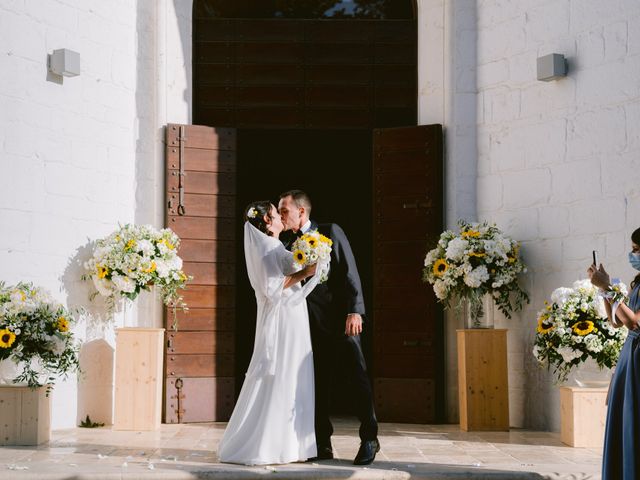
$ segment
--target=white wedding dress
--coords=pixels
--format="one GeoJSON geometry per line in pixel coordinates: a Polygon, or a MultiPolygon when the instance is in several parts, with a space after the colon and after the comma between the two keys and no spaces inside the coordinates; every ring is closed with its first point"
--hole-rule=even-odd
{"type": "Polygon", "coordinates": [[[238,400],[218,448],[219,461],[250,465],[279,464],[306,460],[317,455],[314,422],[315,397],[313,360],[307,307],[305,298],[318,283],[318,274],[311,278],[303,286],[299,283],[284,290],[285,276],[294,272],[292,255],[277,238],[269,237],[246,221],[244,231],[244,244],[248,275],[256,296],[257,308],[256,332],[253,353],[238,400]]]}

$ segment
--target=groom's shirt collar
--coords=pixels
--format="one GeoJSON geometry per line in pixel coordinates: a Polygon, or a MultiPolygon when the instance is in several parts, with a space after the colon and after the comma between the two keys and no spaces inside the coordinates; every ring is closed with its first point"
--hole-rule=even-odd
{"type": "Polygon", "coordinates": [[[302,233],[303,234],[307,233],[307,232],[311,227],[311,222],[312,221],[308,220],[307,221],[302,227],[300,230],[302,233]]]}

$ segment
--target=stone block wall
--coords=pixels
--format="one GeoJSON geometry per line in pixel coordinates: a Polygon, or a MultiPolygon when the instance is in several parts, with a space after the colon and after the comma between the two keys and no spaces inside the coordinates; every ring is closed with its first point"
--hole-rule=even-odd
{"type": "Polygon", "coordinates": [[[531,353],[537,312],[553,289],[584,277],[594,248],[611,273],[629,283],[633,273],[626,260],[631,231],[640,226],[637,204],[640,200],[640,154],[638,128],[640,99],[640,3],[630,0],[600,2],[591,0],[534,1],[480,0],[477,4],[477,85],[478,157],[477,210],[478,218],[497,222],[508,233],[523,243],[523,256],[530,269],[525,282],[533,300],[526,310],[511,320],[499,319],[498,325],[509,328],[510,401],[512,426],[559,430],[559,395],[550,375],[538,367],[531,353]],[[553,82],[536,81],[536,58],[550,53],[562,53],[568,58],[569,72],[567,77],[553,82]]]}

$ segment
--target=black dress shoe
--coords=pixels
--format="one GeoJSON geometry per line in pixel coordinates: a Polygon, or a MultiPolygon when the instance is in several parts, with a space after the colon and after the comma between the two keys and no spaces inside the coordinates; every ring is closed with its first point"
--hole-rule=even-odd
{"type": "Polygon", "coordinates": [[[309,459],[306,461],[311,462],[319,460],[329,460],[334,458],[334,457],[331,445],[327,446],[318,446],[318,449],[317,456],[309,459]]]}
{"type": "Polygon", "coordinates": [[[354,465],[368,465],[372,463],[375,459],[376,454],[379,452],[380,448],[379,440],[375,439],[376,440],[363,441],[356,456],[354,460],[354,465]]]}

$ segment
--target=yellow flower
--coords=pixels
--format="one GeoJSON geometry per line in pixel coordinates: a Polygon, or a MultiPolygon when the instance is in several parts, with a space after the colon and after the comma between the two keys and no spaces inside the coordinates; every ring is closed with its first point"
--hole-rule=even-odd
{"type": "Polygon", "coordinates": [[[109,271],[110,270],[106,267],[99,265],[96,266],[97,269],[98,277],[101,278],[101,279],[106,277],[107,274],[108,276],[109,271]]]}
{"type": "Polygon", "coordinates": [[[304,265],[306,261],[306,254],[301,250],[297,250],[293,253],[294,259],[294,261],[300,265],[304,265]]]}
{"type": "Polygon", "coordinates": [[[445,259],[440,258],[436,261],[433,266],[433,274],[438,277],[442,277],[444,275],[448,268],[448,264],[445,259]]]}
{"type": "Polygon", "coordinates": [[[182,271],[180,271],[179,274],[180,280],[183,281],[187,280],[187,275],[182,271]]]}
{"type": "Polygon", "coordinates": [[[486,256],[486,253],[476,252],[471,252],[470,254],[469,252],[469,257],[475,257],[482,258],[486,256]]]}
{"type": "Polygon", "coordinates": [[[537,331],[539,333],[544,334],[554,329],[555,327],[554,325],[550,323],[548,324],[546,323],[550,315],[544,314],[538,318],[538,322],[537,331]]]}
{"type": "Polygon", "coordinates": [[[461,233],[461,236],[464,238],[475,238],[480,237],[481,233],[479,231],[473,230],[469,230],[461,233]]]}
{"type": "Polygon", "coordinates": [[[175,245],[166,239],[162,239],[157,243],[161,244],[160,243],[166,244],[165,245],[168,249],[173,250],[175,249],[175,245]]]}
{"type": "Polygon", "coordinates": [[[63,332],[67,332],[69,329],[69,321],[64,317],[59,317],[58,321],[57,322],[57,327],[59,331],[63,332]]]}
{"type": "Polygon", "coordinates": [[[136,243],[134,239],[132,239],[128,241],[125,247],[125,250],[130,250],[134,247],[136,243]]]}
{"type": "Polygon", "coordinates": [[[315,248],[317,245],[317,241],[314,237],[310,237],[306,239],[305,239],[307,243],[311,248],[315,248]]]}
{"type": "Polygon", "coordinates": [[[9,348],[14,342],[16,338],[16,334],[11,331],[7,329],[1,329],[0,332],[0,348],[9,348]]]}
{"type": "Polygon", "coordinates": [[[330,247],[333,243],[332,240],[328,237],[325,236],[321,234],[319,240],[320,238],[320,242],[328,244],[330,247]]]}
{"type": "Polygon", "coordinates": [[[155,261],[152,261],[149,267],[145,269],[143,269],[143,272],[148,273],[152,273],[156,271],[157,266],[155,261]]]}
{"type": "Polygon", "coordinates": [[[587,335],[593,331],[595,327],[593,322],[589,320],[583,320],[575,323],[572,327],[573,332],[581,336],[587,335]]]}

